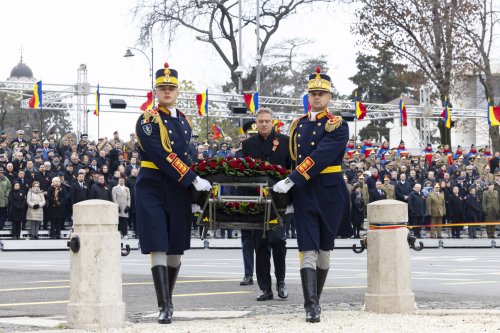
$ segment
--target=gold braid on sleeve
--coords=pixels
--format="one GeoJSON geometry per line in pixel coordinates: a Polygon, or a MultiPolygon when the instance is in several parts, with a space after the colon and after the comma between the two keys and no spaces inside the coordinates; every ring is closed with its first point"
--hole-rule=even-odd
{"type": "Polygon", "coordinates": [[[297,138],[296,131],[295,131],[300,118],[295,118],[292,122],[290,126],[289,134],[290,134],[289,146],[289,150],[291,157],[292,160],[295,161],[297,160],[297,145],[296,140],[297,138]]]}

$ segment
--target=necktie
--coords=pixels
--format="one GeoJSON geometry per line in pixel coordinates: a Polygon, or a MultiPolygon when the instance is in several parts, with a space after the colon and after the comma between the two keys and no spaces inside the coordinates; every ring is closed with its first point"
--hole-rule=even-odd
{"type": "Polygon", "coordinates": [[[380,196],[382,196],[382,191],[380,189],[379,192],[380,196]]]}
{"type": "Polygon", "coordinates": [[[82,190],[83,188],[83,183],[80,182],[80,186],[82,190]]]}

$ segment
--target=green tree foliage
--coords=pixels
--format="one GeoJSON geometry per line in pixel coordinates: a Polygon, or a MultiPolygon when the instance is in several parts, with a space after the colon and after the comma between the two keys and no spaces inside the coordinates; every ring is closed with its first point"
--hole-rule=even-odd
{"type": "MultiPolygon", "coordinates": [[[[404,94],[414,99],[419,100],[419,86],[425,83],[425,77],[421,72],[409,70],[408,65],[395,62],[393,53],[386,48],[382,48],[377,54],[371,55],[359,53],[356,59],[358,72],[349,79],[356,85],[356,89],[351,94],[350,99],[353,99],[356,92],[363,102],[383,104],[395,99],[404,94]]],[[[359,131],[358,136],[361,140],[372,138],[379,142],[389,139],[389,130],[385,125],[393,120],[372,120],[368,125],[359,131]]]]}

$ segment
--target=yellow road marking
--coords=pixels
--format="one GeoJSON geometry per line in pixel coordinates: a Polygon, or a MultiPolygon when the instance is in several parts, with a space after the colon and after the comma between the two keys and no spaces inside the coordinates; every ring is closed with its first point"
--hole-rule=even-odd
{"type": "MultiPolygon", "coordinates": [[[[69,285],[62,285],[58,286],[46,286],[34,287],[14,288],[0,289],[0,292],[24,291],[33,290],[56,289],[62,289],[69,288],[69,285]]],[[[216,280],[179,280],[176,282],[180,284],[187,283],[196,283],[219,282],[230,282],[241,281],[238,279],[220,279],[216,280]]],[[[146,285],[152,285],[154,282],[132,282],[128,283],[123,283],[123,286],[146,285]]]]}
{"type": "Polygon", "coordinates": [[[4,307],[21,306],[40,305],[62,304],[70,303],[68,302],[70,301],[47,301],[45,302],[32,302],[20,303],[16,303],[0,304],[0,307],[4,307]]]}
{"type": "Polygon", "coordinates": [[[334,286],[330,287],[325,287],[322,289],[354,289],[367,288],[367,286],[334,286]]]}
{"type": "MultiPolygon", "coordinates": [[[[248,294],[253,292],[247,291],[229,291],[227,292],[216,292],[202,293],[180,294],[174,294],[173,297],[187,297],[206,296],[225,295],[244,294],[248,294]]],[[[69,301],[47,301],[43,302],[34,302],[14,303],[0,304],[0,307],[27,306],[38,305],[66,304],[70,302],[69,301]]]]}
{"type": "Polygon", "coordinates": [[[471,282],[459,282],[441,283],[444,285],[463,285],[480,284],[497,283],[499,282],[497,281],[473,281],[471,282]]]}

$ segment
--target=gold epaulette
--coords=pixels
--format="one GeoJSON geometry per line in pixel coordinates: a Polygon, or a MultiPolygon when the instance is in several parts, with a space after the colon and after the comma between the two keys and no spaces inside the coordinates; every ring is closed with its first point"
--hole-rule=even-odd
{"type": "Polygon", "coordinates": [[[297,159],[297,150],[296,135],[295,131],[298,123],[302,118],[307,117],[307,114],[302,115],[302,116],[295,118],[292,122],[290,126],[289,133],[290,138],[289,143],[289,150],[292,160],[296,161],[297,159]]]}
{"type": "Polygon", "coordinates": [[[341,116],[333,116],[332,114],[328,113],[327,112],[328,121],[326,122],[325,129],[327,132],[331,132],[335,130],[341,126],[343,119],[341,116]]]}
{"type": "Polygon", "coordinates": [[[162,146],[167,153],[171,153],[172,149],[169,136],[168,131],[165,125],[161,119],[158,109],[159,108],[154,108],[156,109],[152,109],[144,111],[144,121],[145,123],[150,122],[152,121],[157,123],[159,127],[160,134],[160,138],[162,145],[162,146]]]}

